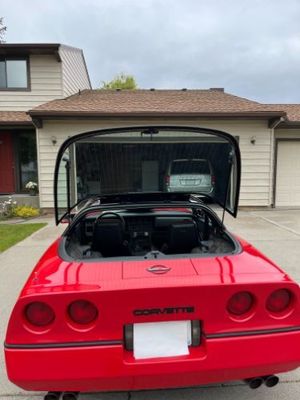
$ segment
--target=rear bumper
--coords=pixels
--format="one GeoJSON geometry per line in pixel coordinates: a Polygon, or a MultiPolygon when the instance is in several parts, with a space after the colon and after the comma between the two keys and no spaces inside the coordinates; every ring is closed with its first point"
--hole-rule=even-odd
{"type": "Polygon", "coordinates": [[[175,357],[166,359],[157,359],[136,361],[131,352],[125,350],[122,345],[87,346],[77,347],[27,349],[5,348],[6,363],[9,379],[17,385],[26,390],[85,391],[108,391],[152,389],[189,386],[240,379],[289,371],[300,366],[300,331],[294,332],[276,334],[212,339],[203,340],[199,347],[191,348],[188,356],[175,357]]]}
{"type": "Polygon", "coordinates": [[[214,187],[212,186],[199,187],[195,186],[173,186],[171,185],[167,187],[167,191],[170,192],[180,192],[201,193],[212,194],[214,191],[214,187]]]}

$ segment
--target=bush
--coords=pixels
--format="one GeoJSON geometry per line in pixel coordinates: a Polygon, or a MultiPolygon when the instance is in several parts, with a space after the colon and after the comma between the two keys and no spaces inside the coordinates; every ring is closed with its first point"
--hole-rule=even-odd
{"type": "Polygon", "coordinates": [[[7,200],[0,202],[0,219],[13,217],[13,211],[17,204],[17,202],[13,200],[11,196],[9,196],[7,200]]]}
{"type": "Polygon", "coordinates": [[[26,218],[35,217],[39,216],[40,212],[39,209],[29,206],[25,206],[17,206],[13,207],[12,214],[15,217],[26,218]]]}

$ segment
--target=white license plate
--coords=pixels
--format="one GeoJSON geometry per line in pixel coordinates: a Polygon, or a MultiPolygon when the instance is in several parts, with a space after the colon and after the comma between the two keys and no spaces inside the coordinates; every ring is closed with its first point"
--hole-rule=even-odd
{"type": "Polygon", "coordinates": [[[181,180],[180,183],[181,185],[186,186],[191,186],[200,185],[202,181],[202,179],[184,179],[186,180],[181,180]]]}
{"type": "Polygon", "coordinates": [[[133,347],[134,357],[137,359],[141,359],[163,357],[169,357],[185,355],[189,354],[188,346],[191,344],[191,321],[170,321],[166,322],[144,323],[133,324],[133,347]]]}

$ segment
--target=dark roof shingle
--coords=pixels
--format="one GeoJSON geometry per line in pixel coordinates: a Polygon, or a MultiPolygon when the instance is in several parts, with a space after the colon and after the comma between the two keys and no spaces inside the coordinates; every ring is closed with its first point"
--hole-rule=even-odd
{"type": "Polygon", "coordinates": [[[273,104],[270,106],[275,107],[276,107],[285,111],[286,111],[288,121],[293,122],[300,122],[300,104],[273,104]]]}
{"type": "Polygon", "coordinates": [[[245,115],[250,114],[281,115],[285,114],[280,107],[265,105],[226,93],[220,90],[214,90],[209,90],[111,90],[85,90],[80,93],[76,94],[64,99],[55,100],[41,105],[28,112],[32,115],[40,116],[55,115],[71,115],[76,114],[85,115],[127,115],[156,115],[169,114],[180,115],[235,114],[245,115]]]}
{"type": "Polygon", "coordinates": [[[0,125],[14,125],[18,124],[23,125],[31,125],[32,123],[31,117],[25,112],[21,111],[0,111],[0,125]]]}

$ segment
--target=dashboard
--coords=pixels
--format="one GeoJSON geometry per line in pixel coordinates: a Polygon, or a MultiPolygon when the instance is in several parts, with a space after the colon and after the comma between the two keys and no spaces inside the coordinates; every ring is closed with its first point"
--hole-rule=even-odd
{"type": "MultiPolygon", "coordinates": [[[[185,212],[147,212],[143,213],[125,212],[118,212],[118,214],[124,218],[126,226],[125,227],[125,231],[132,235],[144,232],[150,233],[155,230],[163,230],[167,229],[170,225],[176,223],[180,223],[191,222],[193,218],[192,214],[185,212]]],[[[91,238],[93,235],[95,221],[100,214],[99,215],[87,216],[82,223],[82,232],[87,238],[91,238]]],[[[114,218],[111,214],[103,217],[103,220],[107,219],[111,220],[114,218]]]]}

